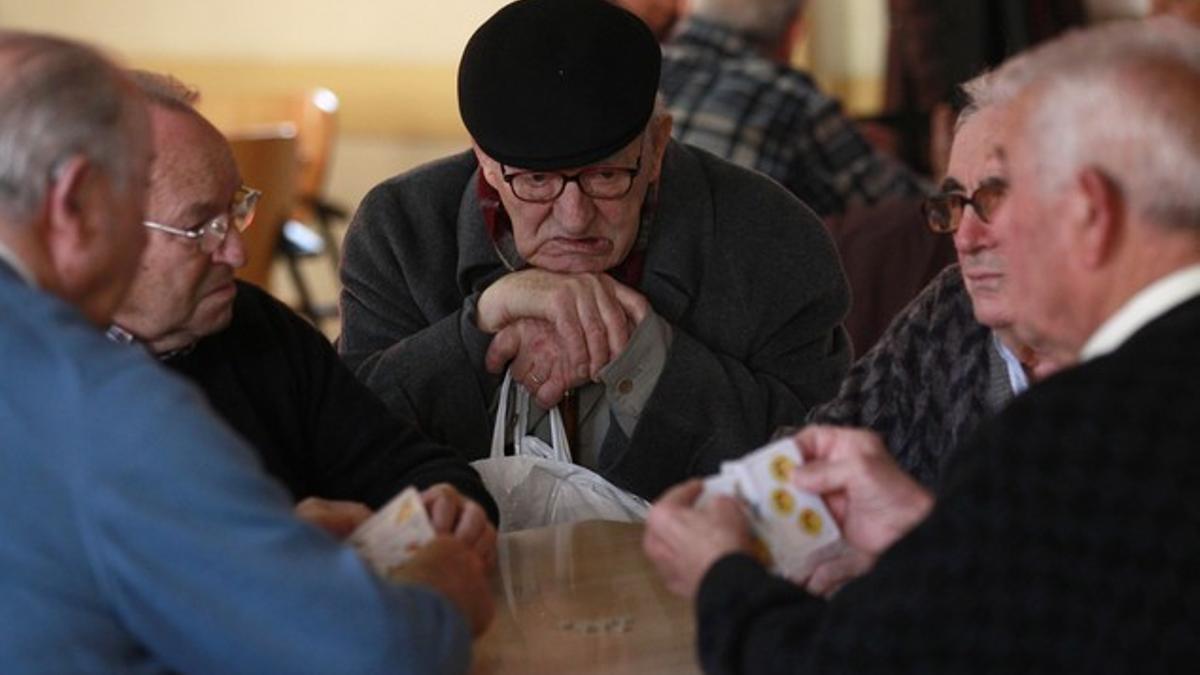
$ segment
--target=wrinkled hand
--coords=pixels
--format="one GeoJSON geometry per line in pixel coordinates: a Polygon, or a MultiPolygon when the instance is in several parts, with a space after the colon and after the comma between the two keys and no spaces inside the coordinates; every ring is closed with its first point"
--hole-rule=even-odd
{"type": "Polygon", "coordinates": [[[793,481],[798,488],[822,495],[848,543],[869,556],[876,557],[923,520],[933,507],[933,496],[895,464],[876,434],[865,430],[819,426],[809,426],[796,435],[795,440],[807,461],[794,472],[793,481]]]}
{"type": "Polygon", "coordinates": [[[619,283],[604,273],[556,273],[534,268],[512,273],[502,277],[485,290],[478,302],[477,326],[485,332],[495,334],[520,319],[538,319],[549,323],[557,337],[569,372],[576,380],[595,380],[600,370],[623,351],[631,333],[649,311],[649,304],[640,293],[619,283]]]}
{"type": "Polygon", "coordinates": [[[390,570],[387,575],[389,580],[404,584],[418,584],[431,587],[445,596],[457,607],[467,620],[473,635],[478,636],[484,632],[494,616],[495,608],[483,561],[461,541],[444,535],[440,535],[415,552],[414,556],[403,564],[390,570]]]}
{"type": "Polygon", "coordinates": [[[522,319],[511,323],[494,336],[486,356],[485,364],[489,372],[501,374],[506,366],[511,367],[514,379],[522,384],[531,392],[542,407],[547,409],[557,404],[568,390],[591,381],[589,377],[580,377],[575,364],[570,363],[566,346],[548,322],[534,319],[522,319]]]}
{"type": "Polygon", "coordinates": [[[490,568],[495,564],[497,535],[483,508],[475,502],[465,497],[448,483],[438,483],[421,492],[421,499],[436,533],[449,535],[468,546],[479,556],[485,567],[490,568]]]}
{"type": "Polygon", "coordinates": [[[644,551],[657,568],[669,590],[686,598],[693,598],[703,576],[717,560],[732,552],[751,552],[752,541],[748,522],[735,498],[720,495],[697,509],[695,503],[703,489],[702,481],[693,479],[668,490],[653,506],[648,515],[643,542],[644,551]]]}
{"type": "Polygon", "coordinates": [[[362,503],[349,501],[329,500],[316,497],[308,497],[297,504],[293,512],[298,518],[325,530],[340,540],[350,535],[358,526],[372,515],[372,510],[362,503]]]}

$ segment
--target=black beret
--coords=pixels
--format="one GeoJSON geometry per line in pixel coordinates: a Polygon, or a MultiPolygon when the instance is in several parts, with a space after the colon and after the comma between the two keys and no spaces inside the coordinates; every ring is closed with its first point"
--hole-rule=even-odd
{"type": "Polygon", "coordinates": [[[605,0],[519,0],[502,8],[476,31],[465,48],[458,71],[458,98],[461,116],[474,141],[488,155],[504,164],[529,169],[560,169],[592,163],[609,156],[631,142],[647,125],[653,111],[661,65],[661,51],[650,29],[633,14],[605,0]]]}

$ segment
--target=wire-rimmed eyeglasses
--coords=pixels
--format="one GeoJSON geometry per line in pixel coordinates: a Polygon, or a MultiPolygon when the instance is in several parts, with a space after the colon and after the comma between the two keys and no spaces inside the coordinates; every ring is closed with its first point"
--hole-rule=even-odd
{"type": "Polygon", "coordinates": [[[235,193],[230,209],[205,222],[189,229],[182,229],[151,221],[142,221],[145,227],[188,239],[195,242],[202,253],[211,254],[219,248],[226,238],[231,224],[240,232],[245,230],[251,224],[261,192],[243,184],[235,193]]]}

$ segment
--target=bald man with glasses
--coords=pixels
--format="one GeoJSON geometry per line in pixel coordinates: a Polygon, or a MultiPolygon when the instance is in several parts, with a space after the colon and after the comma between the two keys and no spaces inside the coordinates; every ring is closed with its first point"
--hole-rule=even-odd
{"type": "Polygon", "coordinates": [[[343,536],[407,485],[420,487],[436,529],[465,541],[486,561],[494,558],[496,507],[476,473],[451,449],[426,440],[414,427],[397,419],[342,363],[324,336],[292,311],[257,287],[235,280],[235,271],[246,262],[241,231],[251,224],[259,192],[242,184],[229,147],[219,132],[190,106],[195,93],[168,77],[139,72],[132,74],[148,100],[156,157],[152,165],[146,214],[147,246],[127,297],[117,310],[108,335],[120,342],[138,342],[173,370],[202,388],[216,411],[256,449],[267,471],[281,481],[298,503],[297,514],[343,536]]]}

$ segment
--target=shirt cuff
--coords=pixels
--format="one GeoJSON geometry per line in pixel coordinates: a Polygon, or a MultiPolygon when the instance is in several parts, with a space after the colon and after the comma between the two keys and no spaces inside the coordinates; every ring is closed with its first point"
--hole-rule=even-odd
{"type": "Polygon", "coordinates": [[[673,330],[669,323],[651,309],[635,330],[623,352],[598,373],[600,380],[605,386],[605,395],[614,416],[625,435],[631,438],[642,412],[655,388],[664,368],[673,339],[673,330]]]}

